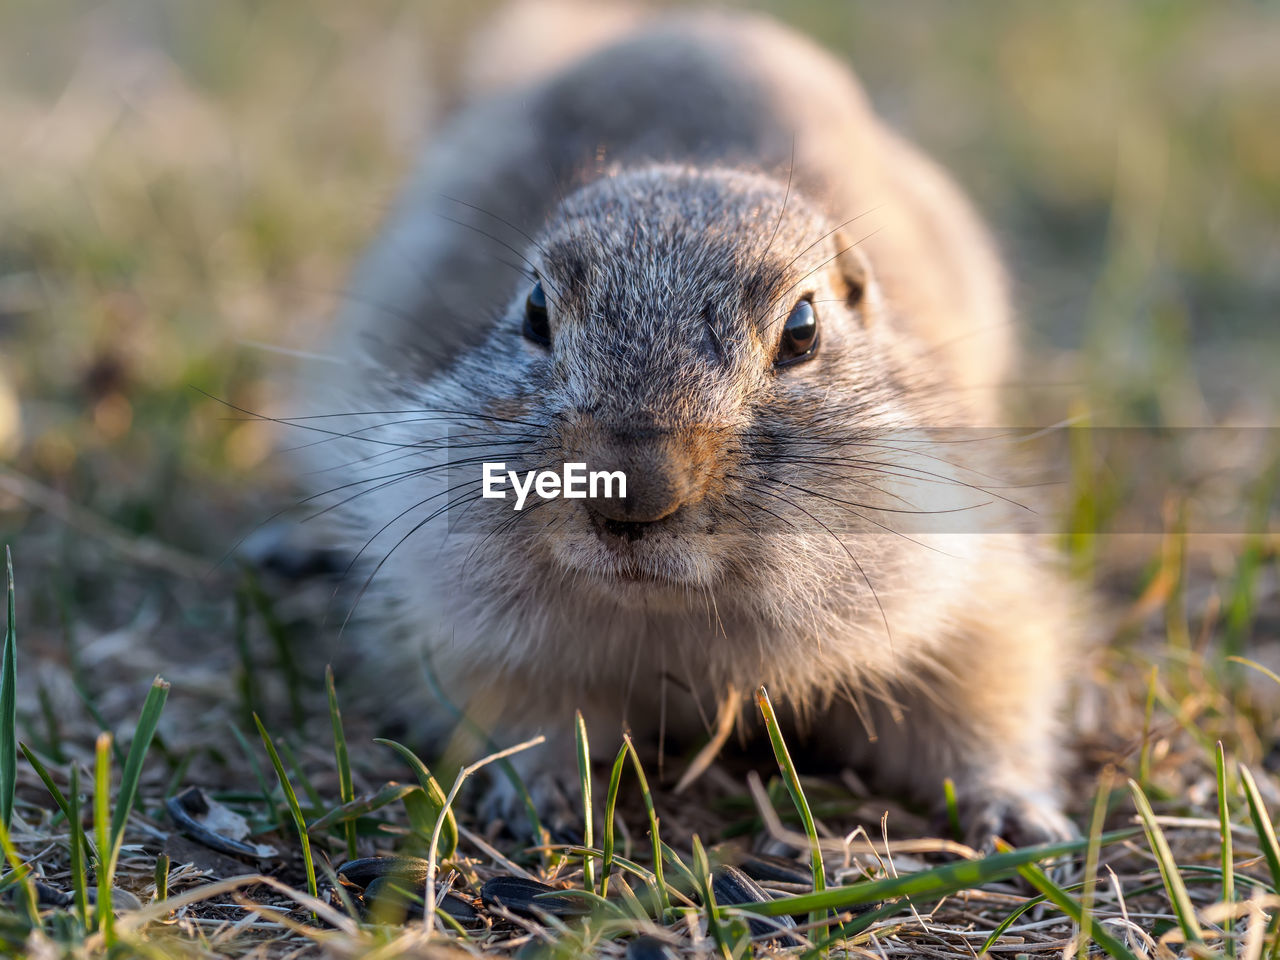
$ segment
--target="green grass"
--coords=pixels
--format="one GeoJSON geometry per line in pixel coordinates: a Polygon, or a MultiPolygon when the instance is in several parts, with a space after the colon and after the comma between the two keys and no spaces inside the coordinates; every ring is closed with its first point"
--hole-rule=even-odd
{"type": "Polygon", "coordinates": [[[1150,846],[1157,860],[1162,881],[1168,894],[1171,905],[1187,942],[1199,944],[1203,942],[1203,936],[1195,910],[1180,872],[1177,861],[1160,826],[1156,821],[1154,812],[1140,786],[1131,779],[1130,788],[1150,846]]]}
{"type": "Polygon", "coordinates": [[[0,889],[9,889],[15,886],[20,887],[19,901],[27,922],[31,928],[38,926],[40,921],[31,869],[28,864],[24,863],[14,844],[7,828],[0,824],[0,850],[10,869],[10,873],[0,879],[0,889]]]}
{"type": "MultiPolygon", "coordinates": [[[[799,776],[783,737],[767,690],[762,686],[756,691],[756,704],[762,715],[773,751],[784,778],[784,782],[800,817],[808,840],[814,891],[818,895],[824,891],[826,873],[819,839],[814,818],[800,782],[799,776]]],[[[817,924],[825,918],[822,912],[815,912],[810,915],[810,923],[817,924]]]]}
{"type": "MultiPolygon", "coordinates": [[[[1216,762],[1216,776],[1219,820],[1220,866],[1222,875],[1220,901],[1229,911],[1233,907],[1235,898],[1234,855],[1230,816],[1225,750],[1220,740],[1217,745],[1216,762]]],[[[1228,940],[1226,944],[1228,956],[1234,956],[1234,940],[1228,940]]]]}
{"type": "MultiPolygon", "coordinates": [[[[339,775],[340,799],[344,805],[352,803],[355,799],[354,789],[346,740],[331,666],[327,666],[325,676],[327,695],[333,733],[335,760],[339,775]]],[[[354,860],[357,856],[357,836],[355,820],[349,820],[344,825],[347,858],[354,860]]]]}
{"type": "Polygon", "coordinates": [[[659,827],[659,819],[656,813],[653,797],[643,766],[629,734],[623,734],[624,747],[631,759],[647,815],[652,854],[651,864],[654,876],[654,885],[661,910],[660,916],[664,917],[671,908],[671,899],[664,876],[662,845],[659,827]]]}
{"type": "MultiPolygon", "coordinates": [[[[818,817],[764,690],[756,695],[782,778],[767,792],[788,794],[796,812],[783,818],[801,828],[815,877],[809,892],[778,893],[770,903],[729,906],[716,903],[711,884],[712,857],[697,834],[664,842],[659,832],[658,798],[634,744],[624,736],[610,772],[601,843],[561,849],[577,866],[559,877],[596,907],[580,920],[546,920],[541,932],[568,952],[594,949],[606,941],[666,927],[670,934],[688,930],[691,916],[704,925],[715,955],[732,960],[750,955],[758,946],[745,924],[745,915],[809,914],[803,956],[817,956],[845,942],[859,945],[874,928],[879,938],[908,935],[917,910],[942,908],[956,894],[1018,876],[1037,893],[994,925],[984,948],[1015,935],[1027,911],[1036,906],[1056,910],[1077,934],[1082,957],[1089,942],[1111,957],[1128,959],[1142,952],[1114,924],[1117,904],[1108,886],[1098,884],[1098,863],[1114,871],[1135,839],[1135,829],[1104,831],[1106,822],[1126,819],[1106,770],[1098,782],[1088,834],[1083,840],[935,865],[832,886],[818,817]],[[640,816],[627,826],[626,836],[649,833],[648,860],[618,853],[618,829],[627,813],[640,816]],[[1073,888],[1062,886],[1039,865],[1080,857],[1086,880],[1073,888]],[[626,878],[638,880],[647,893],[638,898],[626,878]],[[636,777],[630,789],[622,775],[628,765],[636,777]]],[[[475,890],[485,877],[507,869],[469,850],[454,807],[462,785],[483,767],[537,743],[521,744],[463,768],[447,795],[415,752],[390,740],[348,744],[337,704],[336,685],[330,672],[324,686],[335,767],[331,790],[317,779],[305,804],[294,790],[282,753],[255,717],[282,799],[247,792],[234,803],[280,842],[288,842],[287,824],[303,860],[306,892],[291,891],[293,907],[260,907],[289,933],[273,938],[281,944],[318,935],[319,885],[312,846],[348,857],[378,847],[395,850],[395,833],[378,842],[376,831],[402,822],[404,850],[425,853],[433,876],[454,873],[454,889],[475,890]],[[415,785],[388,783],[371,794],[355,795],[353,770],[378,743],[392,748],[414,773],[415,785]]],[[[130,810],[147,817],[143,771],[158,762],[153,745],[170,686],[157,678],[143,700],[118,784],[110,775],[116,753],[109,732],[96,736],[92,809],[97,855],[82,827],[78,765],[60,771],[23,743],[22,758],[47,791],[56,817],[73,828],[64,837],[73,895],[67,908],[37,907],[30,871],[6,830],[0,836],[12,872],[0,882],[21,889],[7,921],[94,949],[141,949],[157,935],[167,950],[183,950],[157,922],[117,921],[120,854],[130,830],[130,810]],[[97,886],[97,907],[90,913],[84,892],[97,886]]],[[[1130,780],[1132,806],[1159,880],[1138,885],[1143,870],[1128,873],[1126,898],[1158,897],[1167,905],[1182,942],[1196,944],[1198,957],[1234,957],[1263,935],[1275,950],[1275,924],[1204,926],[1217,889],[1217,902],[1230,907],[1238,889],[1280,888],[1280,848],[1254,773],[1242,763],[1233,788],[1225,746],[1215,740],[1213,753],[1200,761],[1216,787],[1215,829],[1217,866],[1211,873],[1177,847],[1137,780],[1130,780]],[[1235,851],[1232,834],[1246,813],[1257,853],[1235,851]]],[[[395,917],[384,910],[343,920],[349,950],[392,947],[416,928],[384,925],[395,917]]],[[[148,916],[169,916],[169,902],[200,905],[191,888],[179,891],[171,887],[175,864],[158,851],[151,858],[148,916]]],[[[1148,745],[1162,736],[1161,702],[1178,703],[1172,693],[1133,706],[1148,745]]],[[[431,936],[484,946],[494,934],[473,932],[437,910],[431,936]]],[[[591,817],[588,732],[580,717],[576,724],[584,814],[591,817]]],[[[535,850],[510,849],[505,854],[535,873],[547,861],[535,850]]],[[[1156,784],[1160,778],[1159,751],[1143,748],[1136,759],[1156,784]]],[[[1156,690],[1158,682],[1138,668],[1135,689],[1156,690]]],[[[1194,671],[1180,668],[1173,683],[1191,683],[1194,671]]],[[[253,908],[255,897],[238,893],[244,908],[253,908]]],[[[1204,738],[1191,738],[1194,749],[1203,749],[1204,738]]],[[[1174,730],[1191,721],[1175,717],[1174,730]]]]}
{"type": "MultiPolygon", "coordinates": [[[[1025,864],[1018,867],[1018,873],[1050,902],[1077,923],[1082,930],[1086,929],[1087,910],[1081,902],[1072,897],[1035,864],[1025,864]]],[[[1103,927],[1090,924],[1088,928],[1090,938],[1110,956],[1117,960],[1137,960],[1137,956],[1119,939],[1103,927]]]]}
{"type": "MultiPolygon", "coordinates": [[[[559,878],[596,907],[582,919],[545,919],[540,934],[568,952],[594,949],[603,942],[663,928],[679,939],[692,921],[704,924],[715,954],[728,960],[749,956],[757,946],[744,917],[808,913],[804,956],[817,955],[845,942],[860,944],[873,928],[880,938],[909,933],[916,910],[933,908],[959,893],[1018,876],[1039,894],[995,924],[986,948],[1015,932],[1026,911],[1037,905],[1055,908],[1082,939],[1118,960],[1139,956],[1110,923],[1117,905],[1094,875],[1101,858],[1114,870],[1138,834],[1160,874],[1157,884],[1130,885],[1127,897],[1161,896],[1169,905],[1184,942],[1197,944],[1198,957],[1229,957],[1239,952],[1240,927],[1210,934],[1200,874],[1180,859],[1144,791],[1131,779],[1132,802],[1142,829],[1103,830],[1114,794],[1106,771],[1096,792],[1089,834],[1081,840],[995,854],[830,885],[820,825],[764,689],[756,695],[782,778],[776,786],[791,797],[815,873],[809,892],[777,892],[771,902],[733,906],[717,903],[711,886],[712,856],[696,833],[671,845],[659,836],[658,803],[636,746],[625,736],[612,767],[605,805],[603,842],[562,849],[579,866],[559,878]],[[648,864],[617,853],[617,831],[625,810],[638,815],[650,838],[648,864]],[[1058,883],[1039,865],[1081,856],[1086,866],[1083,899],[1058,883]],[[629,764],[636,777],[628,798],[622,773],[629,764]],[[638,879],[648,894],[639,899],[624,878],[638,879]],[[600,861],[599,888],[593,871],[584,866],[600,861]]],[[[461,769],[446,795],[417,754],[393,741],[346,744],[331,675],[326,684],[330,732],[339,747],[332,795],[319,783],[309,809],[294,791],[279,748],[255,717],[304,865],[305,894],[273,881],[269,889],[287,894],[293,906],[262,905],[243,891],[235,899],[283,925],[273,940],[282,944],[319,936],[321,917],[355,951],[392,948],[416,929],[483,947],[494,932],[475,933],[438,911],[429,915],[427,927],[386,926],[392,916],[384,910],[340,918],[323,902],[312,855],[313,846],[347,855],[369,851],[370,831],[404,822],[403,842],[426,853],[429,876],[453,873],[455,890],[476,889],[485,877],[508,869],[468,850],[454,806],[463,784],[486,765],[539,745],[537,740],[507,748],[461,769]],[[414,772],[417,785],[387,784],[372,795],[354,796],[352,771],[377,744],[389,746],[414,772]],[[407,798],[425,801],[428,820],[419,820],[407,798]]],[[[153,895],[137,919],[119,905],[117,890],[121,850],[130,832],[130,810],[147,816],[143,771],[158,760],[152,748],[169,687],[157,679],[144,699],[119,782],[112,785],[113,746],[110,732],[97,735],[91,804],[98,856],[86,857],[77,764],[69,765],[66,791],[57,782],[59,774],[24,744],[23,756],[47,791],[57,816],[72,828],[65,839],[75,895],[68,907],[36,907],[31,872],[6,830],[0,830],[0,842],[12,870],[0,884],[22,887],[7,920],[89,950],[182,950],[159,919],[200,904],[199,888],[173,889],[174,864],[160,851],[149,857],[153,895]],[[97,888],[97,908],[90,915],[84,895],[92,876],[97,888]]],[[[1272,888],[1280,888],[1280,847],[1255,778],[1247,765],[1238,766],[1243,804],[1232,804],[1226,752],[1219,746],[1213,766],[1218,802],[1216,829],[1221,867],[1212,878],[1224,904],[1230,904],[1238,881],[1261,885],[1253,864],[1265,863],[1272,888]],[[1237,862],[1232,846],[1232,810],[1247,810],[1259,853],[1237,862]]],[[[276,819],[281,804],[249,792],[233,802],[282,842],[288,841],[287,824],[276,819]]],[[[536,850],[509,850],[506,855],[536,872],[545,861],[536,850]]],[[[588,733],[579,716],[577,725],[580,754],[587,756],[588,733]]],[[[211,902],[231,888],[208,886],[211,902]]],[[[584,814],[591,816],[590,790],[584,785],[584,814]]],[[[584,760],[578,779],[589,786],[589,766],[584,760]]],[[[394,833],[376,846],[395,848],[394,833]]],[[[338,898],[355,910],[349,891],[338,898]]],[[[1275,930],[1264,930],[1274,949],[1275,930]]]]}
{"type": "Polygon", "coordinates": [[[276,773],[279,784],[284,793],[290,815],[296,830],[303,858],[308,895],[314,897],[318,894],[318,888],[311,844],[303,811],[276,747],[259,718],[255,714],[254,719],[263,744],[266,749],[276,773]]]}
{"type": "Polygon", "coordinates": [[[113,883],[118,863],[119,848],[112,842],[111,819],[111,734],[103,732],[99,735],[96,742],[93,805],[94,834],[99,855],[95,864],[96,886],[95,922],[102,935],[104,945],[109,951],[115,946],[113,896],[113,883]]]}
{"type": "Polygon", "coordinates": [[[122,842],[127,819],[136,802],[141,774],[142,764],[154,738],[169,691],[169,684],[158,676],[152,683],[143,705],[122,773],[120,787],[112,816],[110,837],[112,848],[118,848],[122,842]]]}
{"type": "Polygon", "coordinates": [[[16,714],[16,594],[11,551],[5,546],[7,611],[6,626],[0,660],[0,821],[6,830],[11,826],[16,786],[17,723],[16,714]]]}
{"type": "Polygon", "coordinates": [[[427,767],[415,753],[407,747],[394,741],[379,739],[375,742],[392,748],[410,765],[419,783],[421,794],[407,794],[403,799],[406,805],[414,805],[411,815],[415,829],[425,846],[431,844],[439,856],[447,858],[452,856],[457,847],[458,837],[457,820],[440,785],[427,767]]]}
{"type": "MultiPolygon", "coordinates": [[[[583,846],[590,849],[594,844],[594,811],[592,799],[592,781],[589,739],[584,718],[580,710],[575,712],[575,744],[583,812],[583,846]]],[[[583,879],[585,889],[592,891],[596,890],[595,877],[595,860],[589,856],[583,856],[583,879]]],[[[601,896],[605,895],[602,889],[601,896]]]]}
{"type": "Polygon", "coordinates": [[[604,812],[604,832],[602,852],[602,866],[600,886],[601,897],[607,895],[614,859],[617,803],[620,790],[623,768],[628,752],[625,742],[619,750],[611,768],[604,812]]]}

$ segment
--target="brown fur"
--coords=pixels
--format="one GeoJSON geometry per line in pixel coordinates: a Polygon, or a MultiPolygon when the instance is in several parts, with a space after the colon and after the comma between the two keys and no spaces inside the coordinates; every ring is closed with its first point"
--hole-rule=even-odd
{"type": "MultiPolygon", "coordinates": [[[[555,812],[573,775],[571,718],[581,708],[600,744],[625,722],[641,737],[697,736],[723,690],[749,691],[762,683],[809,734],[807,747],[863,768],[885,787],[938,803],[944,776],[956,780],[973,838],[1045,839],[1071,832],[1059,809],[1057,712],[1064,686],[1062,658],[1077,630],[1072,594],[1048,567],[1025,523],[1029,513],[984,485],[1010,473],[1002,453],[979,443],[926,447],[908,431],[997,423],[995,392],[1013,347],[1000,273],[988,236],[948,177],[876,119],[848,69],[811,44],[765,19],[711,14],[657,20],[553,69],[545,49],[574,24],[548,16],[543,37],[529,36],[545,74],[513,65],[511,87],[489,70],[485,90],[438,137],[361,269],[336,352],[348,361],[343,376],[318,382],[316,412],[356,411],[332,424],[341,437],[307,451],[328,482],[338,475],[346,542],[365,551],[379,611],[393,611],[362,642],[384,685],[417,674],[402,654],[425,650],[448,695],[485,718],[500,741],[544,731],[552,743],[520,760],[539,801],[555,812]],[[610,508],[554,499],[515,515],[507,502],[474,499],[482,458],[530,469],[582,456],[595,468],[625,464],[649,524],[618,527],[610,508]],[[772,366],[783,320],[799,297],[811,297],[822,331],[814,358],[788,369],[772,366]],[[550,351],[520,336],[532,273],[545,286],[553,338],[550,351]],[[959,509],[961,532],[943,532],[938,512],[959,509]]],[[[498,782],[492,810],[511,813],[514,796],[498,782]]],[[[448,718],[424,696],[415,701],[428,721],[448,718]]]]}

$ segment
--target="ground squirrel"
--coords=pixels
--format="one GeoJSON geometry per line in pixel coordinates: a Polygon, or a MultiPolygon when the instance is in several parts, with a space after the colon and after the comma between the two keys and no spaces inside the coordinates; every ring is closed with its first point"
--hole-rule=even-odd
{"type": "MultiPolygon", "coordinates": [[[[1001,271],[986,232],[949,178],[875,116],[849,69],[812,43],[765,18],[719,12],[640,19],[612,13],[591,31],[592,8],[549,3],[482,40],[483,85],[439,132],[357,273],[331,364],[309,377],[308,401],[331,435],[306,448],[308,472],[340,521],[339,543],[361,554],[362,612],[383,618],[363,628],[384,676],[418,678],[417,665],[388,668],[396,651],[423,651],[449,697],[483,720],[504,744],[541,731],[550,741],[517,761],[537,803],[554,819],[574,788],[572,715],[580,708],[600,744],[626,723],[638,738],[699,735],[719,696],[765,684],[795,729],[795,752],[827,755],[866,773],[874,785],[937,806],[952,777],[970,840],[1032,842],[1071,834],[1058,797],[1064,648],[1078,631],[1068,590],[1013,525],[1018,509],[997,493],[987,498],[988,528],[941,534],[918,522],[946,496],[983,490],[964,444],[929,452],[902,439],[910,429],[999,424],[995,393],[1013,349],[1001,271]],[[627,476],[627,497],[537,498],[523,508],[481,495],[483,463],[558,470],[572,460],[627,476]]],[[[488,798],[492,812],[514,814],[515,793],[498,777],[488,798]]],[[[412,706],[430,721],[451,717],[423,693],[412,706]]]]}

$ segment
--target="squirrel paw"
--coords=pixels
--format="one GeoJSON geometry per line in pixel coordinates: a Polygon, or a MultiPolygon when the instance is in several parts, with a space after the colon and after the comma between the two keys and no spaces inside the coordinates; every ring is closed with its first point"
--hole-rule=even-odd
{"type": "Polygon", "coordinates": [[[999,837],[1015,847],[1024,847],[1075,839],[1080,836],[1078,829],[1065,815],[1056,801],[1044,795],[996,792],[973,798],[960,806],[961,822],[965,830],[965,843],[984,853],[995,852],[995,838],[999,837]]]}

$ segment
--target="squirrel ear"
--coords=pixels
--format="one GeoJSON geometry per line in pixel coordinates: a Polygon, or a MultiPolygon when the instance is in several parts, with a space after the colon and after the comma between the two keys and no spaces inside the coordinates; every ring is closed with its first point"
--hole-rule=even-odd
{"type": "Polygon", "coordinates": [[[871,308],[875,301],[875,279],[869,260],[861,249],[859,241],[855,241],[844,229],[839,229],[833,234],[837,252],[834,262],[843,285],[848,306],[860,308],[864,324],[869,325],[872,321],[875,311],[871,308]]]}

